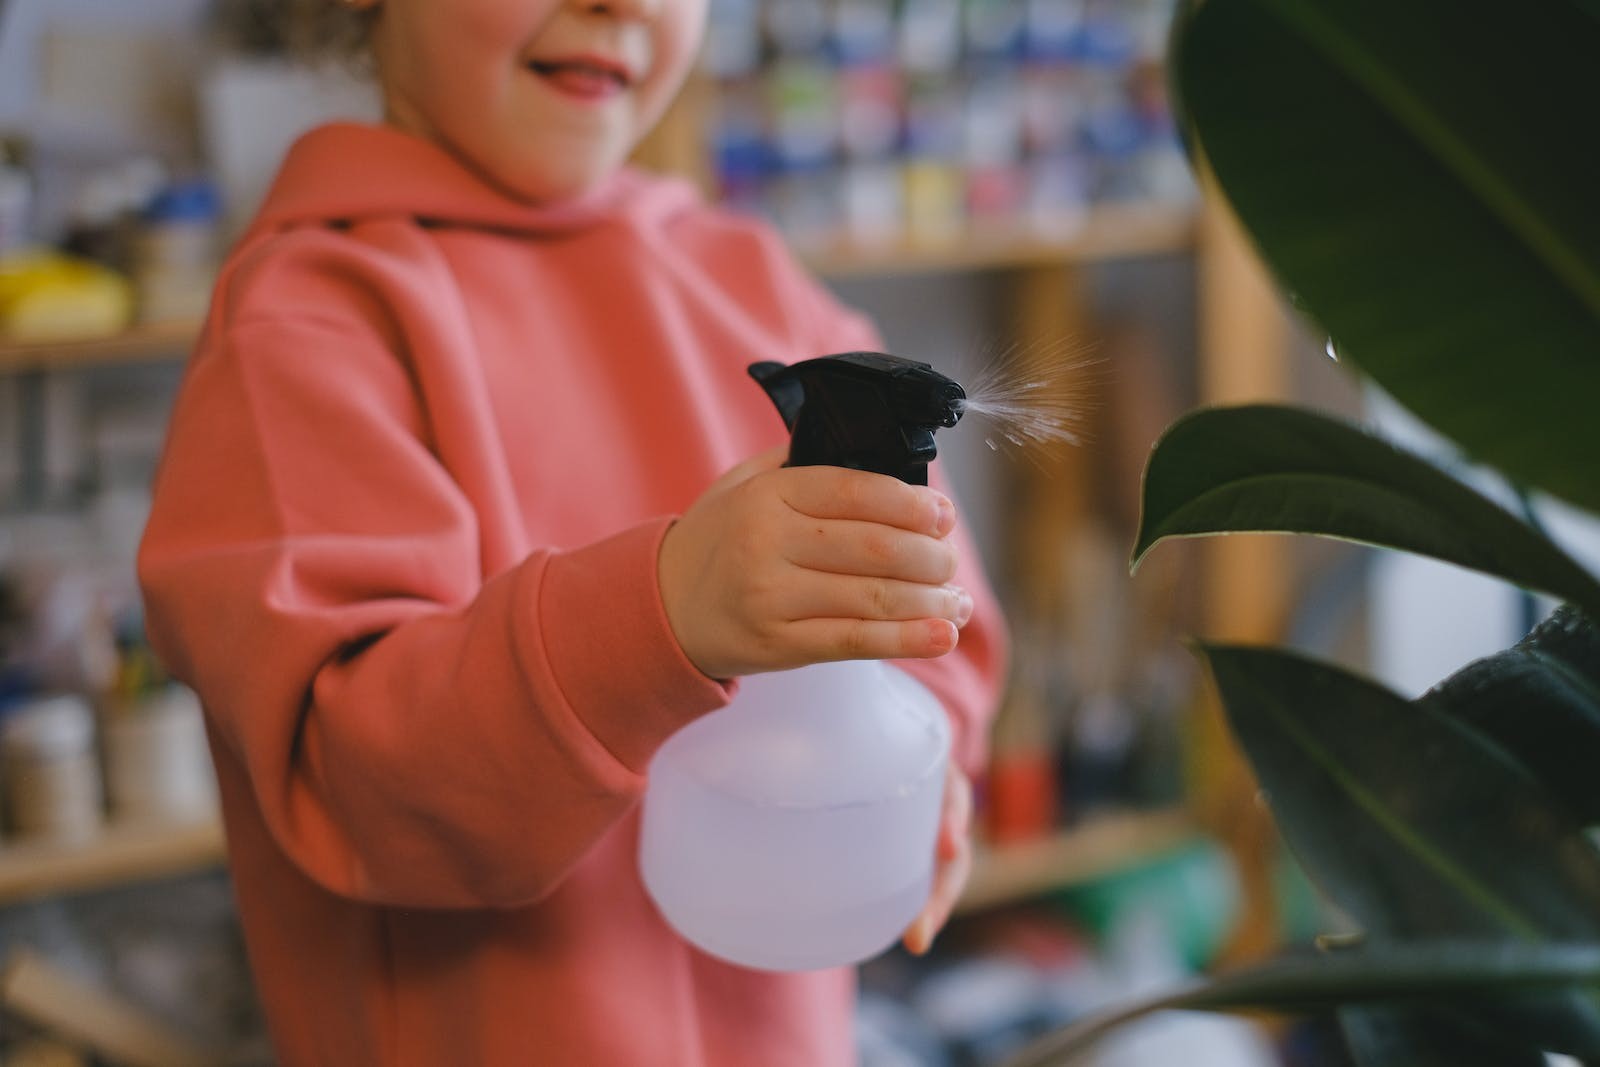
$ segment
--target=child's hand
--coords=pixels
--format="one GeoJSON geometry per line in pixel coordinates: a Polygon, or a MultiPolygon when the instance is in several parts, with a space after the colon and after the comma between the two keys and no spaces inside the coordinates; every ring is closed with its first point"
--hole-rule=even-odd
{"type": "Polygon", "coordinates": [[[931,658],[950,652],[972,611],[971,596],[949,584],[958,566],[955,546],[946,538],[955,525],[954,507],[941,493],[882,475],[823,466],[783,468],[784,449],[778,447],[735,468],[707,490],[668,532],[659,551],[658,577],[668,620],[685,654],[707,677],[727,678],[841,659],[931,658]]]}
{"type": "Polygon", "coordinates": [[[936,850],[936,864],[932,889],[923,910],[904,933],[903,942],[909,951],[921,955],[930,947],[934,937],[946,922],[966,883],[972,866],[972,851],[969,831],[972,809],[972,787],[966,775],[951,762],[948,766],[936,850]]]}

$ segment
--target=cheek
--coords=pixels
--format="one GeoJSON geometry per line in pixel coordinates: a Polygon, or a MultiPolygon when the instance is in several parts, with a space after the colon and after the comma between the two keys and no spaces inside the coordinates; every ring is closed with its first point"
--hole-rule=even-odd
{"type": "Polygon", "coordinates": [[[687,75],[697,55],[703,34],[707,5],[706,0],[664,0],[663,11],[657,24],[654,43],[655,63],[649,82],[653,117],[658,117],[687,75]]]}
{"type": "Polygon", "coordinates": [[[560,5],[561,0],[456,0],[429,6],[427,23],[421,27],[420,46],[431,54],[434,77],[444,81],[465,76],[502,79],[517,65],[531,42],[560,5]]]}
{"type": "Polygon", "coordinates": [[[421,102],[437,123],[453,128],[475,125],[497,111],[513,87],[526,46],[560,0],[525,0],[521,3],[498,0],[456,0],[450,3],[430,4],[410,28],[413,77],[425,99],[421,102]]]}
{"type": "Polygon", "coordinates": [[[441,34],[455,34],[477,41],[483,48],[515,53],[524,49],[562,5],[563,0],[452,0],[452,2],[434,5],[432,10],[438,13],[439,24],[436,28],[441,34]]]}

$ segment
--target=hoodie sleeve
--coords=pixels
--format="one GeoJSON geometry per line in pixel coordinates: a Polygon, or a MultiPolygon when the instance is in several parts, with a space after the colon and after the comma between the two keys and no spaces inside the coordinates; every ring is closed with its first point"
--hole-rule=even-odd
{"type": "MultiPolygon", "coordinates": [[[[956,650],[938,659],[902,661],[896,664],[918,679],[941,699],[953,723],[953,751],[960,767],[971,776],[978,776],[987,760],[989,730],[1006,678],[1009,645],[1004,620],[974,544],[960,521],[953,536],[961,559],[955,582],[974,596],[974,614],[961,632],[956,650]]],[[[833,294],[796,264],[791,267],[791,283],[800,332],[811,338],[809,354],[818,356],[849,351],[887,351],[882,337],[868,317],[841,304],[833,294]]],[[[931,468],[931,483],[960,503],[937,463],[931,468]]]]}
{"type": "Polygon", "coordinates": [[[176,404],[138,564],[151,641],[171,670],[200,693],[215,744],[239,768],[275,844],[309,877],[333,893],[383,904],[438,907],[519,905],[545,895],[634,804],[653,750],[681,724],[726,702],[728,690],[697,672],[675,643],[659,600],[655,556],[669,519],[649,521],[572,551],[538,550],[502,573],[483,574],[480,518],[439,459],[403,342],[338,262],[287,279],[265,289],[253,310],[216,309],[176,404]]]}

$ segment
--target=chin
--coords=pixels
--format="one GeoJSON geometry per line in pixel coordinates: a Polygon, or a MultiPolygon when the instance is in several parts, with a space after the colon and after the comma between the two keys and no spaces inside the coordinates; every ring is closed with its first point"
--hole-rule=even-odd
{"type": "Polygon", "coordinates": [[[626,155],[619,153],[594,154],[583,157],[558,153],[552,158],[548,156],[516,166],[509,166],[499,170],[499,184],[518,198],[530,202],[547,202],[575,199],[589,193],[620,169],[626,161],[626,155]]]}

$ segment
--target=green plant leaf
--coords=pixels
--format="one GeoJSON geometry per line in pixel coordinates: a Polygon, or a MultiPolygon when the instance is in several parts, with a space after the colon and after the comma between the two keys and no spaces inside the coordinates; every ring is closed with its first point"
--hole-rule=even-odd
{"type": "Polygon", "coordinates": [[[1519,1043],[1514,1034],[1497,1033],[1487,1028],[1475,1028],[1443,1012],[1416,1007],[1402,1008],[1374,1005],[1341,1008],[1337,1014],[1352,1056],[1359,1067],[1546,1067],[1545,1055],[1533,1046],[1519,1043]]]}
{"type": "Polygon", "coordinates": [[[1600,788],[1596,784],[1596,769],[1600,767],[1600,629],[1579,611],[1565,605],[1513,648],[1473,663],[1419,698],[1423,706],[1461,721],[1485,735],[1529,769],[1586,824],[1600,824],[1600,788]]]}
{"type": "Polygon", "coordinates": [[[1340,668],[1277,649],[1201,645],[1222,697],[1230,724],[1253,767],[1287,841],[1312,878],[1371,935],[1401,938],[1479,934],[1532,938],[1600,940],[1600,859],[1577,820],[1520,765],[1462,723],[1340,668]]]}
{"type": "Polygon", "coordinates": [[[1325,954],[1293,954],[1185,986],[1151,998],[1097,1015],[1039,1038],[1006,1063],[1006,1067],[1036,1067],[1066,1063],[1117,1027],[1156,1011],[1173,1010],[1310,1012],[1350,1004],[1437,1004],[1468,997],[1553,990],[1578,985],[1591,988],[1600,983],[1600,943],[1538,944],[1519,942],[1438,941],[1424,944],[1406,943],[1377,944],[1325,954]]]}
{"type": "MultiPolygon", "coordinates": [[[[1312,880],[1371,937],[1408,940],[1428,937],[1501,936],[1532,941],[1600,941],[1600,856],[1566,806],[1500,747],[1460,721],[1341,669],[1280,650],[1213,646],[1200,648],[1215,677],[1231,727],[1256,772],[1286,841],[1312,880]]],[[[1505,1005],[1475,1005],[1474,1011],[1507,1020],[1551,1048],[1582,1055],[1600,1054],[1600,999],[1588,993],[1505,1005]]]]}
{"type": "Polygon", "coordinates": [[[1271,269],[1301,308],[1335,339],[1337,351],[1423,419],[1517,483],[1542,488],[1592,510],[1600,510],[1600,419],[1593,413],[1600,386],[1600,157],[1588,135],[1600,89],[1600,20],[1571,0],[1543,0],[1511,9],[1490,0],[1189,0],[1174,25],[1172,67],[1175,102],[1186,141],[1202,156],[1271,269]]]}
{"type": "Polygon", "coordinates": [[[1438,468],[1351,423],[1302,409],[1271,404],[1195,410],[1174,422],[1158,440],[1145,470],[1140,527],[1133,552],[1135,566],[1155,543],[1166,537],[1249,531],[1295,532],[1337,537],[1411,551],[1491,574],[1584,606],[1600,618],[1600,581],[1540,532],[1438,468]]]}

